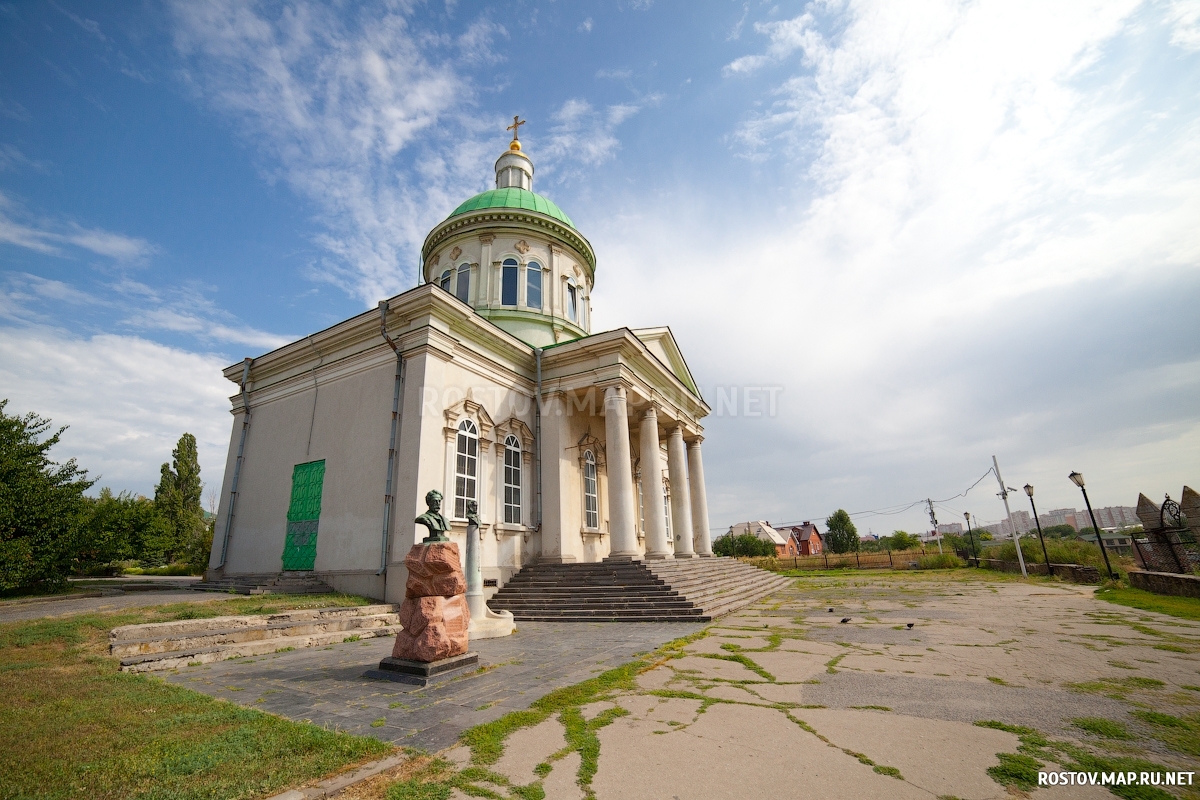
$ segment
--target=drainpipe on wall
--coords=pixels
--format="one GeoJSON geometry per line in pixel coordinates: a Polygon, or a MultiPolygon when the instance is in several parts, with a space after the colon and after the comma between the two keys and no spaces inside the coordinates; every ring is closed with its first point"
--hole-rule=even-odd
{"type": "Polygon", "coordinates": [[[240,473],[244,458],[244,447],[251,419],[249,396],[246,388],[253,359],[245,358],[243,368],[243,373],[240,383],[240,391],[243,404],[243,420],[231,489],[225,529],[220,560],[217,569],[223,569],[226,564],[227,554],[235,517],[234,513],[238,492],[240,473]]]}
{"type": "Polygon", "coordinates": [[[536,395],[534,435],[535,442],[534,449],[535,462],[536,504],[537,517],[534,529],[539,532],[542,524],[542,466],[540,442],[542,407],[542,359],[543,349],[534,347],[536,367],[536,395]]]}
{"type": "Polygon", "coordinates": [[[381,576],[386,571],[393,498],[393,482],[398,430],[400,418],[400,399],[403,391],[404,369],[404,359],[398,346],[388,334],[386,326],[388,305],[386,300],[381,300],[379,304],[380,316],[380,333],[396,355],[396,365],[389,448],[382,531],[381,554],[381,565],[376,574],[381,576]]]}

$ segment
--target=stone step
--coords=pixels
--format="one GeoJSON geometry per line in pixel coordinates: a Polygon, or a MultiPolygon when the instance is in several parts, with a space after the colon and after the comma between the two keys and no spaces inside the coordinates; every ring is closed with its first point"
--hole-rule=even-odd
{"type": "Polygon", "coordinates": [[[365,630],[399,625],[397,613],[366,616],[341,617],[305,622],[269,624],[265,626],[241,627],[199,633],[177,635],[161,638],[122,640],[110,644],[110,654],[116,656],[160,654],[257,641],[263,641],[300,636],[310,636],[326,633],[360,633],[365,630]]]}
{"type": "Polygon", "coordinates": [[[392,635],[400,629],[396,605],[381,604],[368,606],[297,610],[267,615],[230,616],[124,626],[110,631],[110,653],[120,658],[123,671],[145,671],[175,668],[196,661],[203,663],[252,655],[260,655],[290,648],[318,646],[341,642],[350,637],[363,638],[392,635]]]}
{"type": "Polygon", "coordinates": [[[598,621],[676,620],[707,621],[718,614],[731,612],[790,584],[789,580],[732,559],[705,558],[642,562],[552,565],[537,564],[524,568],[491,598],[489,603],[493,608],[511,610],[517,620],[598,621]]]}
{"type": "Polygon", "coordinates": [[[605,610],[615,612],[628,612],[632,613],[655,612],[689,614],[694,610],[697,614],[701,610],[686,602],[670,605],[646,605],[628,604],[617,601],[609,601],[586,604],[570,603],[550,606],[540,603],[521,604],[515,603],[492,604],[495,610],[506,610],[519,617],[522,613],[538,613],[544,609],[550,608],[557,612],[592,611],[605,610]]]}
{"type": "Polygon", "coordinates": [[[225,576],[196,583],[189,588],[198,591],[252,594],[285,593],[293,594],[330,593],[335,591],[314,574],[266,573],[254,574],[249,573],[225,576]]]}
{"type": "Polygon", "coordinates": [[[594,622],[617,623],[633,623],[652,622],[663,623],[674,622],[705,623],[710,622],[711,618],[706,616],[690,617],[684,617],[667,615],[663,616],[630,617],[610,616],[563,617],[540,615],[530,615],[517,618],[521,621],[542,622],[594,622]]]}
{"type": "MultiPolygon", "coordinates": [[[[238,658],[271,654],[285,650],[324,646],[343,642],[348,638],[347,632],[338,632],[279,638],[263,641],[243,642],[229,645],[166,653],[131,656],[121,660],[120,670],[126,672],[144,672],[176,669],[188,666],[238,658]]],[[[398,625],[360,630],[352,635],[362,639],[394,636],[402,627],[398,625]]]]}
{"type": "Polygon", "coordinates": [[[376,604],[361,606],[348,606],[293,610],[264,615],[248,615],[226,616],[129,625],[116,628],[110,632],[110,642],[125,639],[144,639],[159,636],[168,636],[290,622],[296,623],[347,617],[397,613],[400,606],[392,604],[376,604]]]}

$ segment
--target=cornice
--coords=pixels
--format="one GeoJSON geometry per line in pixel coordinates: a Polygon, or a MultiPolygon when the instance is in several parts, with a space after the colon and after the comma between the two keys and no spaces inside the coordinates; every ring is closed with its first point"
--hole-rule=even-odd
{"type": "Polygon", "coordinates": [[[588,266],[593,282],[596,266],[596,258],[590,242],[579,232],[551,217],[540,213],[518,209],[504,209],[494,208],[468,212],[447,219],[430,231],[425,240],[422,249],[422,261],[426,259],[452,236],[461,232],[477,233],[479,228],[497,227],[522,229],[550,235],[568,244],[581,256],[580,260],[588,266]]]}

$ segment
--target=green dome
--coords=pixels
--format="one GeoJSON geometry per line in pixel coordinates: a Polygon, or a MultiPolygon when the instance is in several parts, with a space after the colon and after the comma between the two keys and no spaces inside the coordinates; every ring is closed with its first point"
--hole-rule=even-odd
{"type": "Polygon", "coordinates": [[[522,188],[510,187],[491,190],[475,195],[461,204],[450,214],[448,218],[474,211],[491,208],[507,208],[520,209],[537,212],[554,218],[573,228],[575,227],[572,221],[556,204],[544,197],[522,188]]]}

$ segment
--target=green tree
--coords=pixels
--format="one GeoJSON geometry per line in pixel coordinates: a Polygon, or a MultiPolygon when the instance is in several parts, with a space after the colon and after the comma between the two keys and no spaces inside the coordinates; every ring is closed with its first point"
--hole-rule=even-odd
{"type": "Polygon", "coordinates": [[[748,532],[735,536],[730,532],[720,537],[712,543],[714,554],[718,556],[739,557],[774,556],[776,552],[775,545],[771,542],[763,540],[748,532]]]}
{"type": "Polygon", "coordinates": [[[916,548],[920,546],[920,537],[915,534],[911,534],[902,530],[895,530],[890,536],[886,537],[888,550],[901,551],[916,548]]]}
{"type": "Polygon", "coordinates": [[[72,458],[61,464],[50,459],[49,450],[60,442],[65,426],[51,433],[51,421],[31,412],[21,416],[8,415],[5,411],[8,401],[0,399],[0,591],[39,586],[54,590],[63,588],[72,566],[79,516],[84,504],[83,493],[94,484],[72,458]]]}
{"type": "Polygon", "coordinates": [[[169,544],[164,548],[163,556],[166,561],[182,560],[194,567],[208,561],[208,550],[211,545],[211,531],[204,519],[201,501],[203,486],[201,482],[196,439],[191,433],[183,433],[172,453],[172,462],[161,464],[160,481],[155,490],[154,504],[165,521],[170,533],[169,544]]]}
{"type": "Polygon", "coordinates": [[[1044,538],[1073,538],[1075,535],[1075,531],[1070,525],[1062,524],[1058,525],[1044,526],[1042,530],[1044,538]]]}
{"type": "Polygon", "coordinates": [[[77,569],[81,571],[93,570],[121,560],[131,559],[163,561],[163,552],[173,538],[173,532],[151,499],[126,492],[114,495],[111,489],[104,487],[97,498],[84,498],[85,506],[80,525],[82,533],[75,555],[77,569]]]}
{"type": "Polygon", "coordinates": [[[856,527],[850,518],[849,514],[841,508],[827,518],[826,523],[827,534],[826,543],[830,551],[834,553],[842,553],[858,551],[859,541],[856,527]]]}

